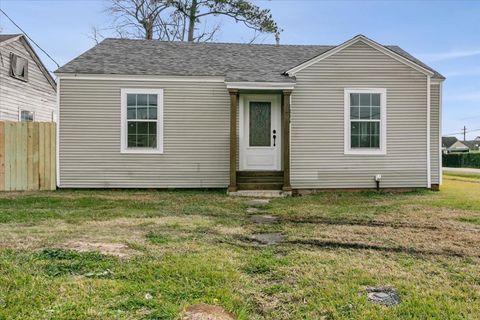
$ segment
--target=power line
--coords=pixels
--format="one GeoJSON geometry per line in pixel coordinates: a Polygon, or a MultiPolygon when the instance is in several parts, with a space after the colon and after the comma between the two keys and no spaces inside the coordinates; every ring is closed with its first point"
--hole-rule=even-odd
{"type": "Polygon", "coordinates": [[[473,132],[480,131],[480,127],[479,129],[468,130],[464,131],[463,128],[461,132],[451,133],[445,134],[448,135],[455,135],[464,134],[464,132],[468,133],[473,132]]]}
{"type": "Polygon", "coordinates": [[[1,12],[9,19],[11,23],[17,27],[30,41],[37,47],[50,59],[58,66],[56,67],[60,67],[60,66],[50,55],[33,40],[21,27],[17,24],[0,8],[0,12],[1,12]]]}

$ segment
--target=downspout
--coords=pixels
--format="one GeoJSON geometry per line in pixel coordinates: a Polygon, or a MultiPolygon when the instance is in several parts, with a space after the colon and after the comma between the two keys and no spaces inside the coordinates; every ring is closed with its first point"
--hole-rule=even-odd
{"type": "Polygon", "coordinates": [[[442,106],[443,86],[443,82],[442,80],[439,84],[439,142],[438,140],[439,148],[439,177],[439,185],[441,185],[443,181],[443,172],[442,165],[443,167],[442,160],[443,162],[442,155],[442,106]]]}

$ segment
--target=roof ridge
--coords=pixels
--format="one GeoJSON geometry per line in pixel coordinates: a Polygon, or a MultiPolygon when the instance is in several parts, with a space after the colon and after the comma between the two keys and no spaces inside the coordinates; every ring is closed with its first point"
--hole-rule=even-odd
{"type": "Polygon", "coordinates": [[[284,47],[288,46],[307,47],[335,47],[338,45],[320,44],[280,44],[256,43],[252,43],[230,42],[200,42],[178,41],[171,41],[152,39],[135,39],[115,38],[110,37],[103,39],[105,40],[128,41],[136,41],[147,42],[151,41],[152,42],[173,44],[186,45],[236,45],[259,46],[267,46],[278,47],[276,46],[284,47]]]}

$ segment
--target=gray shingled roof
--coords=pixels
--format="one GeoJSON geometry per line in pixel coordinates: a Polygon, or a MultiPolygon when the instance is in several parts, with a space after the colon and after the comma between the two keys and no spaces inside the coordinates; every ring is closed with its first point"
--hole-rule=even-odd
{"type": "Polygon", "coordinates": [[[10,39],[21,35],[22,34],[0,34],[0,42],[2,42],[10,39]]]}
{"type": "Polygon", "coordinates": [[[449,148],[456,142],[459,140],[455,137],[451,137],[447,136],[448,137],[442,137],[442,147],[449,148]]]}
{"type": "MultiPolygon", "coordinates": [[[[144,75],[183,76],[225,76],[227,81],[257,81],[274,82],[295,81],[282,73],[335,47],[326,45],[279,45],[257,44],[211,43],[166,42],[154,40],[106,39],[102,42],[57,70],[56,73],[105,74],[144,75]]],[[[414,58],[397,46],[385,46],[389,49],[434,72],[436,72],[414,58]]],[[[435,76],[442,77],[437,72],[435,76]]]]}

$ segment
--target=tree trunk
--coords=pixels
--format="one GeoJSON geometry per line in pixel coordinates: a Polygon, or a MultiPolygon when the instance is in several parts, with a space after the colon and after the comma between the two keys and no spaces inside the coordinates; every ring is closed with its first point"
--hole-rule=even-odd
{"type": "Polygon", "coordinates": [[[197,7],[197,0],[192,0],[191,6],[189,14],[189,23],[188,36],[188,40],[189,42],[193,42],[194,40],[194,35],[196,19],[197,7]]]}

